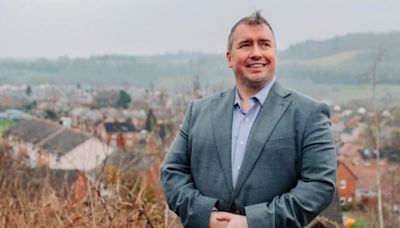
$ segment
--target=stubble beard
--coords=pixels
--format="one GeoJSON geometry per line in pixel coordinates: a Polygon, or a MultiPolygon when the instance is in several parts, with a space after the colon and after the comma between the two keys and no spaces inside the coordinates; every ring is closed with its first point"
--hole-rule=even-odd
{"type": "Polygon", "coordinates": [[[252,80],[248,77],[244,75],[239,75],[241,76],[237,76],[238,82],[243,86],[253,90],[259,90],[261,89],[272,80],[273,76],[270,76],[264,77],[260,79],[252,80]]]}

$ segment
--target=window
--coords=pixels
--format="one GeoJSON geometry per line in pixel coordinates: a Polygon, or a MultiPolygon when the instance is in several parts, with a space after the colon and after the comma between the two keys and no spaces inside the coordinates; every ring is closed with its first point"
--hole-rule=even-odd
{"type": "Polygon", "coordinates": [[[346,189],[346,184],[347,184],[346,180],[341,180],[340,183],[340,189],[346,189]]]}
{"type": "Polygon", "coordinates": [[[352,199],[353,201],[352,197],[348,197],[347,200],[348,203],[352,203],[352,199]]]}
{"type": "Polygon", "coordinates": [[[342,206],[345,205],[346,199],[345,197],[340,197],[340,203],[342,206]]]}

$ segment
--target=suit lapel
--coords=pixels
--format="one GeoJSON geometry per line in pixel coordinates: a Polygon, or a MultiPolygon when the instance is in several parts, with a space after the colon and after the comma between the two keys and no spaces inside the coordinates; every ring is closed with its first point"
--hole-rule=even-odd
{"type": "Polygon", "coordinates": [[[214,109],[212,115],[213,130],[215,142],[217,147],[217,151],[220,164],[223,170],[225,181],[228,187],[229,191],[233,190],[232,176],[231,159],[231,144],[233,109],[235,89],[232,89],[220,95],[222,96],[214,100],[213,107],[214,109]]]}
{"type": "Polygon", "coordinates": [[[256,119],[249,136],[246,148],[244,159],[242,163],[237,182],[233,193],[235,197],[239,193],[241,188],[245,182],[255,165],[265,145],[274,129],[276,125],[283,115],[287,109],[291,102],[290,99],[285,99],[290,93],[290,92],[281,87],[278,82],[275,82],[256,119]]]}

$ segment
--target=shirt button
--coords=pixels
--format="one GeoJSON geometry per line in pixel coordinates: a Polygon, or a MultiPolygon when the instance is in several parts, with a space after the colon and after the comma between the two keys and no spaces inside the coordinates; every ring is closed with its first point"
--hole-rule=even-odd
{"type": "Polygon", "coordinates": [[[248,122],[249,120],[249,118],[245,118],[245,121],[248,122]]]}
{"type": "Polygon", "coordinates": [[[240,166],[237,166],[237,170],[240,170],[240,166]]]}
{"type": "Polygon", "coordinates": [[[242,139],[240,142],[241,145],[244,145],[244,141],[242,139]]]}

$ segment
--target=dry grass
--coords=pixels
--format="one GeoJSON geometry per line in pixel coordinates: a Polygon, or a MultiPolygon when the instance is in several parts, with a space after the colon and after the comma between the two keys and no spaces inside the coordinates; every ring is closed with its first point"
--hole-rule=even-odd
{"type": "Polygon", "coordinates": [[[8,156],[4,149],[0,149],[0,227],[161,227],[166,228],[181,227],[180,223],[176,216],[169,211],[159,191],[159,186],[150,185],[146,176],[138,172],[123,173],[114,167],[104,167],[101,177],[96,183],[91,182],[85,190],[83,196],[76,199],[71,198],[70,190],[59,191],[50,184],[47,177],[41,178],[33,171],[28,173],[24,165],[8,156]],[[107,186],[107,197],[103,193],[102,186],[107,186]]]}

